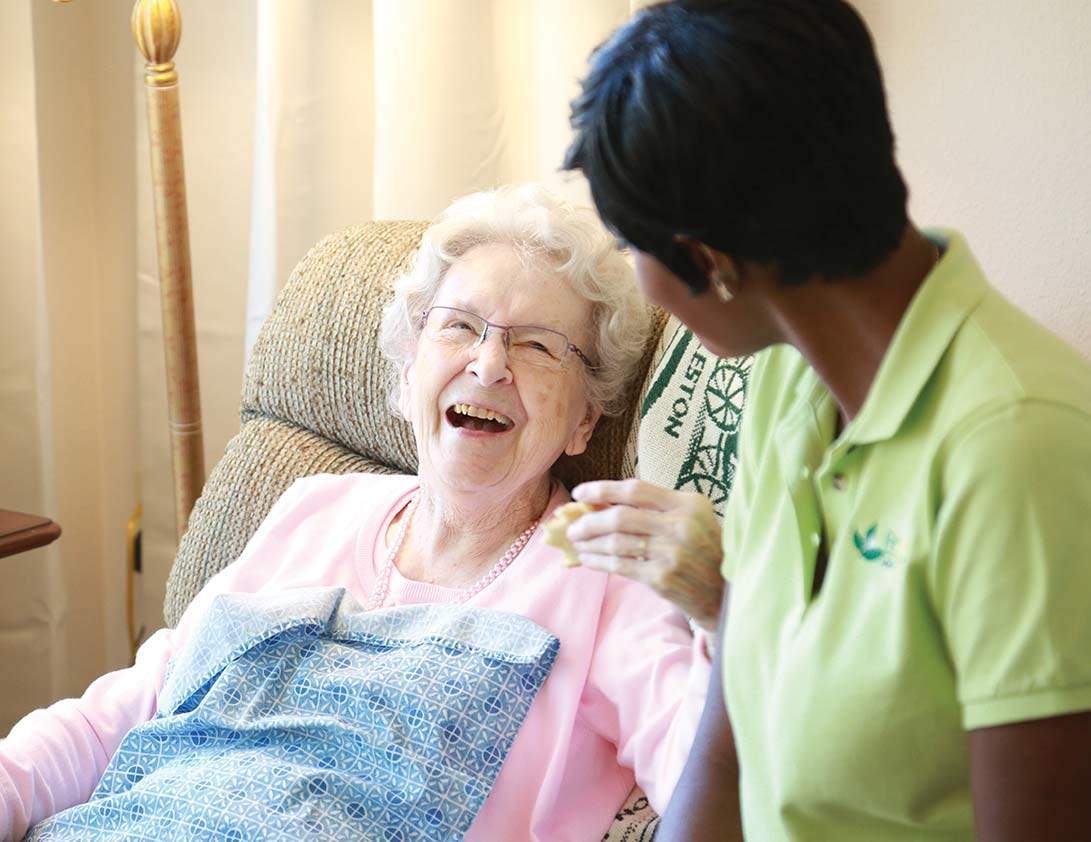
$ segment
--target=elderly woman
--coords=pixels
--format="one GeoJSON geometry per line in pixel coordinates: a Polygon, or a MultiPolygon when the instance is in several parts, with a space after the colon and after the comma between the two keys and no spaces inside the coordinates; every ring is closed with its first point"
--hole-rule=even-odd
{"type": "MultiPolygon", "coordinates": [[[[586,567],[568,570],[543,539],[540,525],[569,494],[549,473],[560,456],[582,454],[602,413],[614,410],[646,339],[647,317],[628,268],[595,216],[529,186],[473,195],[454,204],[427,232],[412,270],[399,280],[383,324],[383,345],[396,367],[397,407],[413,425],[419,454],[419,476],[316,476],[299,480],[279,499],[238,560],[208,582],[175,629],[158,631],[140,650],[135,666],[98,679],[83,696],[28,715],[0,746],[0,835],[46,839],[74,837],[336,839],[594,840],[601,837],[636,779],[657,808],[665,807],[691,745],[710,667],[678,608],[638,582],[586,567]]],[[[688,505],[684,496],[663,498],[676,507],[688,505]]],[[[659,557],[671,555],[660,538],[659,557]]]]}

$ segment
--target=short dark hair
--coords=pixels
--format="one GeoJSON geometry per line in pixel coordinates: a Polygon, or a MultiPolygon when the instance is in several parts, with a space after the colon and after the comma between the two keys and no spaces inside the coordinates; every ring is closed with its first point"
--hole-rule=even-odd
{"type": "Polygon", "coordinates": [[[708,281],[673,237],[678,233],[699,240],[734,257],[775,266],[784,283],[798,283],[817,273],[831,279],[861,274],[875,267],[899,244],[906,222],[907,188],[897,168],[881,73],[871,38],[858,13],[843,0],[675,0],[646,7],[595,50],[580,96],[572,103],[572,123],[576,136],[566,155],[564,168],[584,171],[602,219],[621,237],[663,262],[695,291],[705,290],[708,281]]]}

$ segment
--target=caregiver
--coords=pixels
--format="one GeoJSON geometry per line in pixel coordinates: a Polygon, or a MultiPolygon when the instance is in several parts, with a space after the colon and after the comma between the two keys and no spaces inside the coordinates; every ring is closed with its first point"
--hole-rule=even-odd
{"type": "MultiPolygon", "coordinates": [[[[730,839],[859,842],[1091,839],[1091,365],[991,288],[962,235],[950,230],[920,230],[909,220],[874,45],[858,14],[842,0],[728,0],[663,3],[644,10],[598,49],[574,109],[568,168],[583,170],[602,218],[632,247],[644,294],[681,318],[710,349],[726,357],[759,352],[746,404],[737,476],[724,524],[722,641],[696,746],[662,824],[657,841],[730,839]]],[[[576,498],[619,501],[617,486],[598,486],[576,498]]],[[[588,526],[586,519],[569,530],[576,540],[588,526]]]]}

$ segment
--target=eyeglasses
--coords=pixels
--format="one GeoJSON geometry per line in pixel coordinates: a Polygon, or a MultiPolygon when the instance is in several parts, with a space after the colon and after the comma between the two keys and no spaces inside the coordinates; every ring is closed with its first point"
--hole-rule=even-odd
{"type": "Polygon", "coordinates": [[[421,314],[420,329],[431,341],[460,349],[478,346],[486,340],[491,328],[503,333],[505,347],[510,358],[519,362],[546,368],[560,368],[570,350],[591,370],[595,369],[589,358],[562,333],[548,328],[530,325],[501,325],[492,323],[473,312],[453,307],[432,306],[421,314]]]}

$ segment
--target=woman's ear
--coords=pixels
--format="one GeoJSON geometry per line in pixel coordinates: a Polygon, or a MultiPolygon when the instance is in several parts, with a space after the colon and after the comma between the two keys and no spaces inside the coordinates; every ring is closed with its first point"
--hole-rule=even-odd
{"type": "Polygon", "coordinates": [[[680,234],[674,236],[674,242],[687,249],[693,262],[707,279],[713,292],[721,302],[726,303],[736,295],[740,286],[740,277],[739,266],[730,256],[700,241],[680,234]]]}
{"type": "Polygon", "coordinates": [[[577,456],[585,451],[597,423],[602,415],[601,410],[593,409],[589,406],[584,418],[575,429],[566,446],[564,452],[570,456],[577,456]]]}
{"type": "Polygon", "coordinates": [[[409,411],[409,407],[411,391],[410,380],[410,371],[412,367],[412,360],[408,360],[403,363],[400,374],[399,381],[399,388],[398,407],[403,417],[407,420],[411,418],[409,411]]]}

